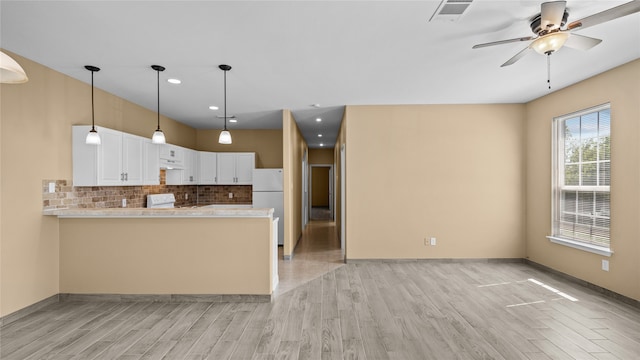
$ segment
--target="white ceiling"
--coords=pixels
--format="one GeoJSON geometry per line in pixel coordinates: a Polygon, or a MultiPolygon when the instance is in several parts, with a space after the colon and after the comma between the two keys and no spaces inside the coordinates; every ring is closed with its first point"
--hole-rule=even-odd
{"type": "MultiPolygon", "coordinates": [[[[223,100],[223,73],[217,65],[228,64],[233,67],[227,78],[228,115],[236,115],[240,122],[228,125],[230,130],[249,128],[281,128],[281,109],[291,109],[310,147],[333,146],[345,105],[404,104],[523,103],[547,94],[545,56],[533,53],[511,66],[500,68],[501,64],[525,47],[528,43],[516,43],[471,50],[474,44],[532,35],[528,20],[540,11],[541,1],[512,0],[508,1],[475,0],[457,21],[428,21],[440,4],[440,0],[421,1],[22,1],[1,0],[0,4],[1,26],[0,46],[89,84],[91,74],[82,67],[88,64],[103,68],[95,77],[95,86],[156,111],[156,73],[149,65],[158,64],[168,68],[161,75],[161,113],[196,128],[209,129],[222,127],[223,100]],[[181,85],[170,85],[165,80],[170,77],[182,80],[181,85]],[[214,104],[221,108],[217,112],[207,108],[214,104]]],[[[575,32],[604,40],[601,44],[586,52],[565,48],[552,55],[552,92],[640,57],[640,14],[637,13],[575,32]]],[[[628,1],[604,1],[568,0],[569,23],[628,1]]]]}

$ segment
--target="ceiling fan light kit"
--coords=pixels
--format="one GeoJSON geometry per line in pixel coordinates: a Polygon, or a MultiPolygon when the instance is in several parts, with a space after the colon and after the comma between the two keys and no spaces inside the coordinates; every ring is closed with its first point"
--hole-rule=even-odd
{"type": "Polygon", "coordinates": [[[533,41],[530,46],[535,51],[540,54],[550,54],[560,49],[566,42],[569,36],[569,34],[565,32],[555,32],[540,37],[533,41]]]}
{"type": "Polygon", "coordinates": [[[28,78],[23,68],[12,58],[8,55],[1,51],[0,52],[0,83],[13,84],[18,84],[27,82],[28,78]]]}
{"type": "Polygon", "coordinates": [[[540,54],[547,55],[548,73],[550,64],[549,56],[564,46],[581,50],[587,50],[599,44],[602,40],[571,33],[575,30],[579,30],[635,13],[640,11],[640,0],[635,0],[572,22],[566,25],[569,15],[566,6],[566,1],[559,1],[545,2],[541,4],[541,12],[531,19],[530,28],[536,36],[522,37],[474,45],[474,49],[516,42],[531,41],[529,45],[503,64],[502,67],[511,65],[529,53],[530,48],[540,54]]]}

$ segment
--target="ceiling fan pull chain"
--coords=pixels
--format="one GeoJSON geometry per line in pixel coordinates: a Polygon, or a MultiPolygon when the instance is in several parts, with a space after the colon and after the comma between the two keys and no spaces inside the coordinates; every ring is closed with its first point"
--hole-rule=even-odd
{"type": "Polygon", "coordinates": [[[547,53],[547,79],[548,87],[549,91],[551,89],[550,80],[551,73],[550,66],[550,60],[551,52],[547,53]]]}

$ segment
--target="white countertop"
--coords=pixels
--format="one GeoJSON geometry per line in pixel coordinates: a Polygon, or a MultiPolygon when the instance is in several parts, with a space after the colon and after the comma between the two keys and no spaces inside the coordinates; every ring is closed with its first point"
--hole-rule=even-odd
{"type": "Polygon", "coordinates": [[[209,218],[266,217],[273,218],[273,208],[222,208],[200,207],[198,208],[175,208],[159,209],[137,208],[109,208],[99,209],[95,208],[89,209],[56,209],[43,211],[43,215],[54,216],[61,218],[142,218],[146,217],[151,218],[200,218],[204,217],[209,218]]]}

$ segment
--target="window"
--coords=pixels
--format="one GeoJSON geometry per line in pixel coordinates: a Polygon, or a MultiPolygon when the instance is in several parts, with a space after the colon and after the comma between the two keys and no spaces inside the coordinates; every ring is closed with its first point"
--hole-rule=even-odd
{"type": "Polygon", "coordinates": [[[610,104],[597,107],[554,119],[554,134],[553,149],[554,155],[553,194],[553,226],[551,240],[563,244],[610,256],[610,185],[611,173],[610,128],[611,124],[610,113],[610,104]]]}

